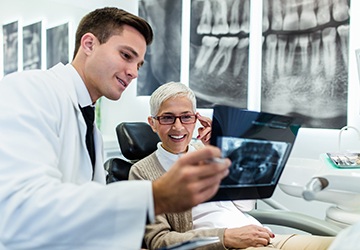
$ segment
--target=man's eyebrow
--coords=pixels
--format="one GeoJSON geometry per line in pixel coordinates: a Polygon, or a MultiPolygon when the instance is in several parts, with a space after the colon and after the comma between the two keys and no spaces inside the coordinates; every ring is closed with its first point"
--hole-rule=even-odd
{"type": "Polygon", "coordinates": [[[135,57],[139,57],[139,55],[132,47],[128,46],[123,46],[122,48],[127,50],[131,52],[131,54],[135,57]]]}

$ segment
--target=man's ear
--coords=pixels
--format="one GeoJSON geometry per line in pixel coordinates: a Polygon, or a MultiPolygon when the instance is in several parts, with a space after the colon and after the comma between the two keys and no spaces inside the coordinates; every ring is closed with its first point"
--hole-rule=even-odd
{"type": "Polygon", "coordinates": [[[148,116],[148,122],[151,127],[153,131],[153,132],[157,133],[156,127],[155,126],[154,119],[150,116],[148,116]]]}
{"type": "Polygon", "coordinates": [[[81,39],[81,46],[86,54],[91,54],[97,41],[97,38],[91,33],[87,33],[83,35],[81,39]]]}

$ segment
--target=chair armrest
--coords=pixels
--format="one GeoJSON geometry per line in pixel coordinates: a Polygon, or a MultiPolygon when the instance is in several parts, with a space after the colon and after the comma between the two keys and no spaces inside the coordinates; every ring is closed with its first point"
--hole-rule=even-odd
{"type": "Polygon", "coordinates": [[[338,232],[343,229],[329,222],[322,220],[303,214],[295,212],[278,210],[265,210],[257,209],[259,210],[254,210],[248,213],[264,224],[277,225],[296,229],[304,231],[314,235],[327,236],[336,236],[338,232]]]}
{"type": "Polygon", "coordinates": [[[129,175],[130,169],[133,164],[133,163],[127,161],[119,158],[110,158],[104,163],[104,167],[108,174],[106,178],[106,180],[107,184],[113,182],[127,180],[129,175]]]}

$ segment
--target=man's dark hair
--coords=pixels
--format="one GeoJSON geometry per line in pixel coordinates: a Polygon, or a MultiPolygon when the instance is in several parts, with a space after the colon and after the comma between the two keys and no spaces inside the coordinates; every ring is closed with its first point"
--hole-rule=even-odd
{"type": "Polygon", "coordinates": [[[74,54],[73,58],[75,58],[80,46],[81,39],[83,35],[89,32],[96,36],[101,44],[106,42],[112,35],[121,33],[124,25],[128,25],[134,28],[140,32],[144,37],[147,45],[150,45],[153,39],[153,32],[151,26],[143,19],[124,10],[113,7],[104,7],[106,8],[97,9],[89,13],[82,18],[77,28],[75,44],[74,54]]]}

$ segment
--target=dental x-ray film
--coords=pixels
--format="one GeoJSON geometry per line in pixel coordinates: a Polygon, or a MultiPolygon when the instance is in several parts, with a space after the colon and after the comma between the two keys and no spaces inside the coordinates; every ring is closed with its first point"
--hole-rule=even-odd
{"type": "Polygon", "coordinates": [[[218,192],[211,200],[228,200],[251,199],[267,198],[271,197],[282,173],[291,151],[301,124],[299,118],[262,112],[251,111],[234,107],[226,106],[215,106],[213,114],[211,144],[219,147],[222,151],[222,156],[230,159],[232,163],[229,169],[229,175],[223,179],[218,192]]]}

